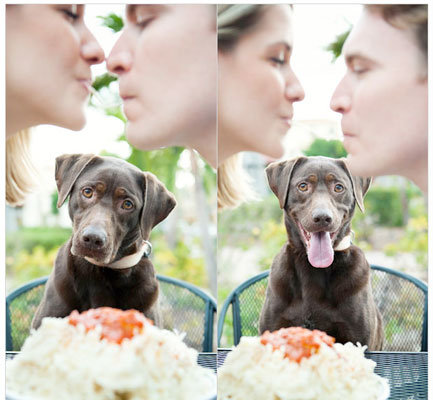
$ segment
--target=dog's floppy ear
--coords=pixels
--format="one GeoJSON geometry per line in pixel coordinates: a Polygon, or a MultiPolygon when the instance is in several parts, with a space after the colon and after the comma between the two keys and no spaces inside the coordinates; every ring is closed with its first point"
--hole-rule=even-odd
{"type": "Polygon", "coordinates": [[[293,159],[289,160],[271,163],[265,170],[268,180],[269,185],[272,190],[279,200],[281,210],[284,209],[287,201],[289,188],[291,179],[295,166],[308,159],[305,157],[298,157],[293,159]]]}
{"type": "Polygon", "coordinates": [[[349,177],[352,184],[353,193],[357,204],[361,211],[364,213],[364,204],[363,199],[370,187],[372,182],[372,177],[365,177],[353,176],[348,168],[346,163],[344,159],[339,159],[343,168],[349,177]]]}
{"type": "Polygon", "coordinates": [[[56,158],[55,174],[55,178],[59,195],[58,196],[57,208],[61,207],[70,193],[73,186],[78,177],[89,163],[97,157],[93,154],[65,154],[56,158]]]}
{"type": "Polygon", "coordinates": [[[143,239],[148,240],[152,229],[155,226],[166,218],[176,205],[176,201],[174,195],[166,189],[166,188],[156,177],[156,176],[149,172],[143,172],[144,175],[145,185],[144,204],[141,216],[141,221],[140,226],[143,239]]]}

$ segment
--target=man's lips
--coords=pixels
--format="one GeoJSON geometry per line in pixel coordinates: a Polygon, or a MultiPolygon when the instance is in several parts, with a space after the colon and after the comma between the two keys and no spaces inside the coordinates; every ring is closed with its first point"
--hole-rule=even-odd
{"type": "Polygon", "coordinates": [[[123,101],[128,100],[129,100],[136,97],[136,96],[132,87],[128,86],[127,86],[123,83],[124,82],[119,80],[119,94],[123,101]]]}
{"type": "Polygon", "coordinates": [[[132,95],[120,95],[120,97],[121,97],[123,101],[131,100],[132,99],[136,97],[132,95]]]}
{"type": "Polygon", "coordinates": [[[123,92],[121,90],[119,94],[124,103],[128,101],[136,98],[136,95],[133,94],[128,92],[123,92]]]}

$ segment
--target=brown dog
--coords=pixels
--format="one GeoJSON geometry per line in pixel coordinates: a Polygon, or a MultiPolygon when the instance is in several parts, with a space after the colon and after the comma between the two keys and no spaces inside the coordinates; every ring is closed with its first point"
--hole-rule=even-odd
{"type": "Polygon", "coordinates": [[[161,324],[158,305],[158,283],[152,263],[148,257],[151,247],[148,241],[152,228],[167,217],[176,204],[174,197],[152,173],[144,172],[120,159],[90,155],[75,154],[59,156],[56,160],[56,169],[55,176],[59,194],[57,207],[60,207],[69,195],[69,214],[73,224],[73,234],[67,243],[60,248],[53,269],[46,286],[44,295],[32,322],[32,328],[38,328],[44,316],[64,317],[74,310],[81,312],[90,308],[108,306],[123,309],[137,309],[154,321],[157,326],[161,324]]]}
{"type": "Polygon", "coordinates": [[[270,164],[266,170],[270,187],[279,199],[280,207],[284,210],[285,224],[288,235],[288,240],[274,260],[271,269],[265,302],[260,317],[260,332],[277,330],[282,327],[301,326],[311,329],[319,329],[335,337],[337,342],[359,342],[364,345],[368,345],[369,350],[381,350],[383,340],[382,319],[374,302],[370,282],[370,267],[361,250],[350,243],[350,224],[356,205],[364,212],[363,198],[371,183],[371,178],[352,177],[343,160],[320,157],[301,157],[297,159],[270,164]]]}

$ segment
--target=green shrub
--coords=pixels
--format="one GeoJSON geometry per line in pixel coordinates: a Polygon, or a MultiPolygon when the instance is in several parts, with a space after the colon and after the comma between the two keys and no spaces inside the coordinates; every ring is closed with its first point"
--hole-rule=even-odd
{"type": "Polygon", "coordinates": [[[334,158],[338,158],[347,157],[347,153],[344,148],[343,143],[339,140],[315,139],[308,149],[304,151],[305,156],[322,156],[334,158]]]}
{"type": "Polygon", "coordinates": [[[260,232],[259,237],[259,242],[263,244],[264,254],[259,261],[260,269],[262,270],[266,270],[270,268],[274,257],[278,254],[282,247],[287,241],[287,233],[282,218],[280,221],[276,222],[272,220],[269,220],[264,223],[263,228],[260,232]]]}
{"type": "Polygon", "coordinates": [[[6,261],[8,276],[11,280],[11,288],[15,288],[34,279],[44,276],[49,275],[53,267],[55,258],[57,254],[58,248],[53,248],[48,250],[41,246],[37,246],[29,251],[27,250],[23,250],[14,255],[7,256],[6,261]]]}
{"type": "Polygon", "coordinates": [[[261,230],[264,221],[272,220],[275,222],[280,223],[282,215],[282,211],[279,206],[278,200],[273,193],[270,193],[261,200],[244,204],[233,210],[225,210],[218,215],[218,245],[222,247],[229,244],[238,244],[242,247],[248,247],[254,243],[254,235],[257,239],[257,232],[261,230]]]}
{"type": "Polygon", "coordinates": [[[364,199],[365,209],[368,213],[369,217],[373,219],[373,223],[377,225],[392,227],[400,227],[404,225],[403,216],[403,208],[401,198],[401,192],[399,188],[394,186],[392,187],[382,187],[378,186],[376,187],[372,187],[364,199]]]}
{"type": "Polygon", "coordinates": [[[12,255],[21,251],[25,250],[30,253],[34,247],[39,246],[47,250],[52,250],[53,248],[57,248],[66,242],[72,233],[72,228],[48,227],[35,227],[33,228],[23,228],[13,233],[6,235],[6,255],[12,255]]]}
{"type": "Polygon", "coordinates": [[[154,254],[153,261],[157,273],[186,281],[200,287],[207,287],[209,283],[205,280],[207,275],[205,270],[204,259],[201,257],[191,257],[191,249],[184,242],[180,241],[177,242],[174,249],[170,249],[167,243],[163,237],[158,235],[158,238],[154,237],[152,242],[155,249],[157,249],[154,254]]]}
{"type": "Polygon", "coordinates": [[[387,245],[384,250],[386,255],[391,256],[395,256],[401,253],[408,252],[414,254],[416,257],[417,264],[424,266],[427,270],[428,260],[428,223],[427,216],[421,216],[416,218],[411,218],[406,228],[404,237],[398,242],[387,245]]]}

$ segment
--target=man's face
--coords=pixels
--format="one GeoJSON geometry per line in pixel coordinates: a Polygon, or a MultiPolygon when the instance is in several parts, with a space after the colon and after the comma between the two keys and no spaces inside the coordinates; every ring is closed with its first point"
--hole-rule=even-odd
{"type": "Polygon", "coordinates": [[[428,102],[427,67],[414,37],[410,31],[395,28],[381,18],[379,14],[364,11],[363,15],[350,34],[344,46],[343,51],[347,67],[347,72],[337,87],[331,100],[331,109],[342,114],[341,124],[344,137],[344,145],[349,154],[349,167],[355,175],[374,176],[389,174],[399,174],[416,181],[414,177],[422,169],[427,168],[427,144],[428,102]]]}
{"type": "Polygon", "coordinates": [[[174,145],[189,146],[196,141],[195,136],[200,136],[209,131],[214,134],[216,122],[216,101],[217,63],[215,7],[211,5],[189,4],[143,4],[129,6],[127,25],[108,58],[107,65],[110,71],[119,75],[119,86],[120,94],[124,101],[124,112],[128,120],[126,134],[129,142],[138,148],[147,150],[174,145]]]}

